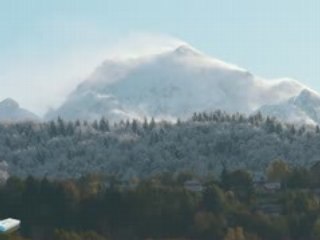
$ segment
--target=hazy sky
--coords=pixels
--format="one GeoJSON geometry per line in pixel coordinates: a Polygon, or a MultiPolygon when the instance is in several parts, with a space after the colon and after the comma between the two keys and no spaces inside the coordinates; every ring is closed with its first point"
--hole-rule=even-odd
{"type": "Polygon", "coordinates": [[[0,0],[0,100],[9,97],[16,99],[23,106],[41,115],[50,107],[57,106],[79,81],[84,79],[102,60],[111,56],[155,51],[158,46],[168,46],[179,44],[179,39],[212,56],[239,65],[258,75],[270,78],[283,77],[293,77],[320,92],[320,0],[268,0],[264,1],[250,0],[141,0],[0,0]]]}

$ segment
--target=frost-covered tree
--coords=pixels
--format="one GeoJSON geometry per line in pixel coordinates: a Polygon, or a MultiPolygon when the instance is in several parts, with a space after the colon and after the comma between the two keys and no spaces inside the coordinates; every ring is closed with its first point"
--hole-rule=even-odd
{"type": "Polygon", "coordinates": [[[144,177],[168,171],[177,173],[182,172],[189,172],[204,176],[212,174],[218,177],[225,166],[229,171],[244,168],[252,172],[263,172],[274,159],[286,159],[287,164],[294,166],[304,166],[309,167],[320,160],[320,136],[317,132],[315,127],[310,126],[298,127],[293,125],[281,123],[275,119],[265,118],[259,114],[247,117],[240,114],[234,114],[230,115],[221,111],[210,113],[195,113],[190,120],[176,123],[160,122],[154,120],[142,122],[136,120],[120,123],[110,126],[108,120],[104,118],[92,123],[78,121],[74,122],[67,122],[62,119],[55,121],[40,123],[0,124],[0,159],[5,159],[10,167],[10,175],[44,177],[61,178],[80,177],[89,173],[99,173],[109,175],[117,175],[126,179],[130,179],[134,177],[144,177]],[[298,134],[299,129],[304,129],[302,133],[298,134]]]}

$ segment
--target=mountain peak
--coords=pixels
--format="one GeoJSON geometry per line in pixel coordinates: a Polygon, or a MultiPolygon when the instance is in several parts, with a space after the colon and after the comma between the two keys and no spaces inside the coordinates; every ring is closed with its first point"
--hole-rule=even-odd
{"type": "Polygon", "coordinates": [[[0,102],[0,122],[12,122],[31,121],[38,121],[39,119],[36,115],[32,113],[27,110],[20,107],[18,103],[14,100],[10,98],[8,98],[0,102]]]}
{"type": "Polygon", "coordinates": [[[19,108],[19,104],[14,100],[11,98],[7,98],[1,102],[0,103],[0,107],[5,108],[13,109],[17,109],[19,108]]]}
{"type": "Polygon", "coordinates": [[[314,90],[307,89],[303,89],[300,94],[300,96],[313,97],[319,97],[319,94],[313,91],[314,90]]]}
{"type": "Polygon", "coordinates": [[[307,102],[305,101],[312,102],[318,104],[320,104],[320,95],[312,90],[308,89],[303,89],[300,93],[294,100],[295,102],[299,101],[300,102],[307,102]]]}
{"type": "Polygon", "coordinates": [[[160,120],[186,119],[195,112],[214,111],[218,109],[231,113],[238,112],[249,114],[263,106],[277,104],[299,95],[303,89],[309,89],[296,81],[288,79],[271,80],[258,77],[244,69],[237,66],[212,57],[201,52],[187,44],[183,44],[178,47],[158,53],[118,62],[107,61],[73,91],[62,105],[57,109],[47,114],[47,119],[53,119],[60,116],[69,120],[78,119],[95,119],[105,116],[111,121],[115,121],[134,118],[140,119],[153,117],[160,120]]]}
{"type": "Polygon", "coordinates": [[[186,44],[182,45],[181,45],[177,47],[174,51],[175,54],[180,56],[191,55],[199,55],[199,52],[197,50],[186,44]]]}

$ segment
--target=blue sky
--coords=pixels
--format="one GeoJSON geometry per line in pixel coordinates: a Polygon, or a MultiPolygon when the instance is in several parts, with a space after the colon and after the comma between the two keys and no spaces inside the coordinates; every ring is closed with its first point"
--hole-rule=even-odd
{"type": "Polygon", "coordinates": [[[150,0],[16,0],[0,0],[0,99],[11,97],[16,99],[24,106],[41,114],[49,108],[58,105],[74,85],[83,79],[102,59],[107,58],[109,54],[128,50],[138,44],[141,50],[146,46],[158,45],[179,39],[212,56],[248,69],[258,75],[271,78],[284,77],[293,77],[320,92],[320,0],[270,0],[266,1],[248,0],[161,0],[156,1],[150,0]]]}

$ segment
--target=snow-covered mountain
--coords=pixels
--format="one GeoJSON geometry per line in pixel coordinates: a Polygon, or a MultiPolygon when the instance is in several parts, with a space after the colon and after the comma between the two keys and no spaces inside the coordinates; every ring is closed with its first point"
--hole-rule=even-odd
{"type": "Polygon", "coordinates": [[[0,122],[13,122],[32,121],[39,121],[39,118],[34,114],[20,107],[18,103],[12,99],[8,98],[0,102],[0,122]]]}
{"type": "Polygon", "coordinates": [[[132,118],[154,117],[160,119],[173,119],[190,117],[194,112],[211,111],[221,109],[230,112],[240,112],[250,114],[265,105],[276,105],[300,94],[307,87],[295,80],[289,79],[283,79],[269,80],[258,77],[246,70],[210,57],[186,45],[173,50],[154,55],[132,59],[120,60],[107,60],[99,67],[82,83],[73,91],[62,106],[56,110],[48,113],[46,117],[50,119],[60,116],[67,119],[94,119],[105,116],[112,120],[132,118]]]}
{"type": "Polygon", "coordinates": [[[266,105],[261,107],[259,111],[265,115],[277,117],[279,119],[288,122],[310,124],[320,124],[320,95],[312,90],[305,89],[297,96],[291,98],[281,103],[273,105],[266,105]]]}

